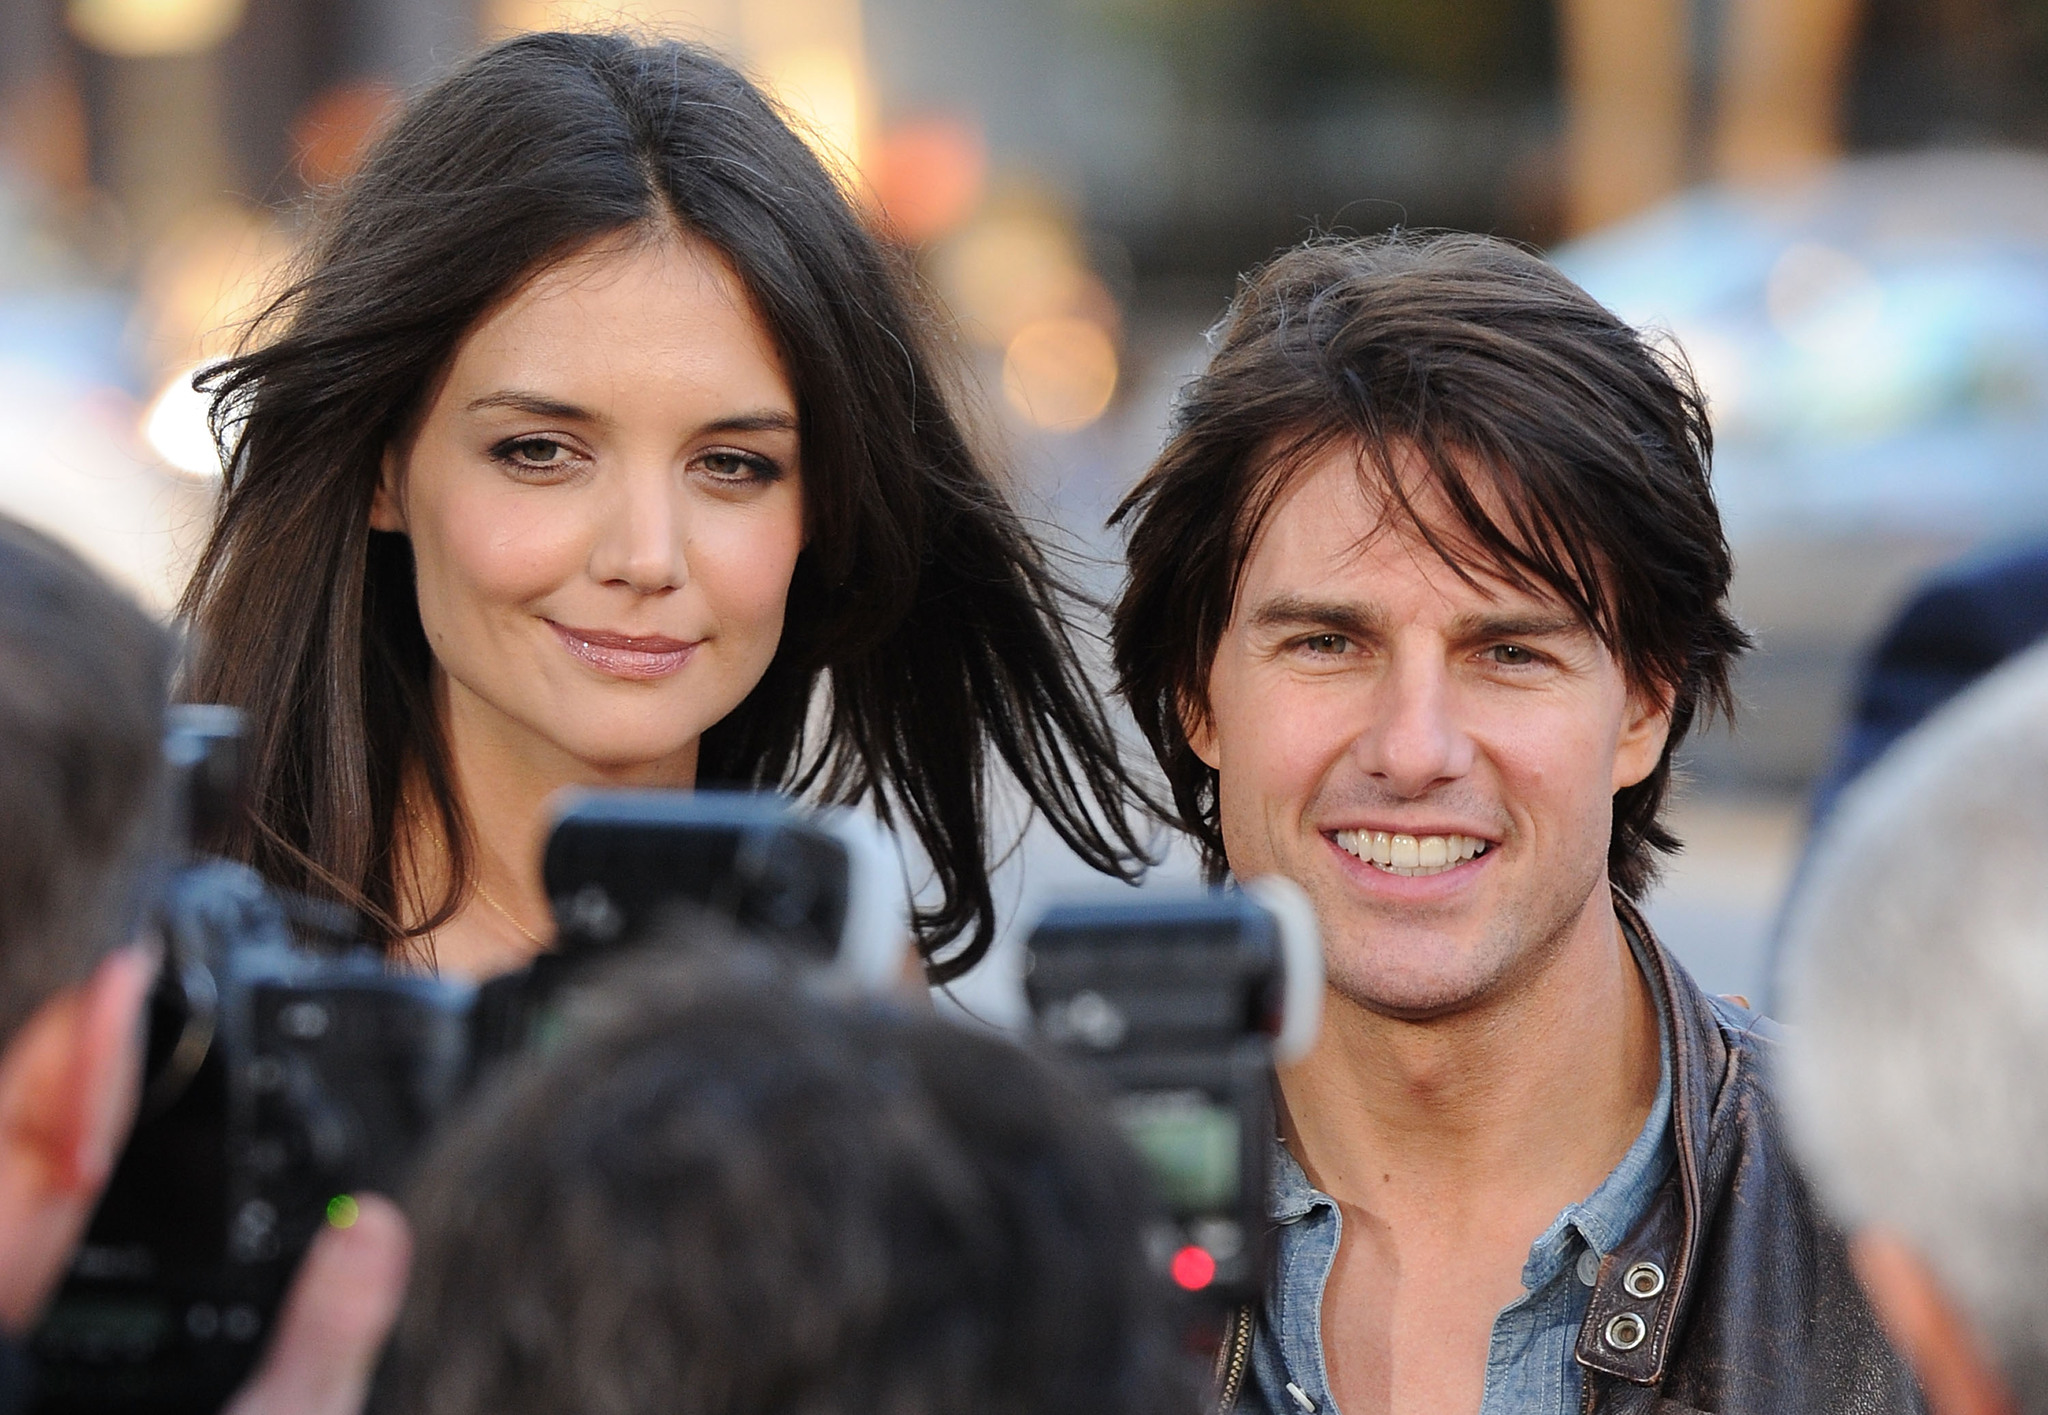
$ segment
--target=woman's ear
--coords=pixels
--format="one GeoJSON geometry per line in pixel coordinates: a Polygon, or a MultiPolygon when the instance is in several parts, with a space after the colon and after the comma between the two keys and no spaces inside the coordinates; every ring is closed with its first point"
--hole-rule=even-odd
{"type": "Polygon", "coordinates": [[[1213,715],[1206,703],[1191,702],[1183,698],[1177,705],[1177,712],[1185,739],[1197,758],[1213,770],[1220,770],[1220,748],[1213,715]]]}
{"type": "Polygon", "coordinates": [[[407,531],[400,492],[402,470],[398,448],[394,446],[386,449],[381,460],[380,477],[374,494],[369,516],[369,527],[374,530],[402,533],[407,531]]]}

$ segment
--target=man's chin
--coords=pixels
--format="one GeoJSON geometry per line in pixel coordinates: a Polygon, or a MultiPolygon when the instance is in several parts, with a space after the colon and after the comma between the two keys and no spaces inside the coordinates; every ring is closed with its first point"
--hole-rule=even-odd
{"type": "Polygon", "coordinates": [[[1395,1020],[1423,1022],[1451,1016],[1482,1005],[1500,990],[1510,970],[1510,959],[1486,956],[1486,951],[1471,949],[1419,957],[1409,952],[1398,959],[1378,958],[1331,959],[1327,985],[1343,999],[1363,1010],[1395,1020]]]}

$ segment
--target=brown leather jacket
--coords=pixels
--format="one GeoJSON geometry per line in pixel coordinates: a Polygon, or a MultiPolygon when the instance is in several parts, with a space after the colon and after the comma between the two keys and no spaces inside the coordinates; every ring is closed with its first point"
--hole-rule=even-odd
{"type": "MultiPolygon", "coordinates": [[[[1645,943],[1652,987],[1673,1039],[1673,1118],[1678,1163],[1634,1230],[1603,1261],[1575,1353],[1585,1373],[1585,1415],[1886,1415],[1923,1410],[1914,1377],[1884,1339],[1850,1268],[1843,1237],[1818,1211],[1813,1195],[1789,1157],[1765,1073],[1774,1044],[1767,1021],[1733,1032],[1687,973],[1670,957],[1635,910],[1617,899],[1621,921],[1645,943]]],[[[1220,1410],[1234,1409],[1246,1368],[1255,1313],[1246,1307],[1230,1323],[1217,1365],[1220,1410]]]]}

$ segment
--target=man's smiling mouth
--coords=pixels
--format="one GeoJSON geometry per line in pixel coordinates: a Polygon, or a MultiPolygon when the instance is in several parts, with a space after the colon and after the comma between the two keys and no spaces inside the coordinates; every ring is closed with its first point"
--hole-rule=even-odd
{"type": "Polygon", "coordinates": [[[1485,853],[1491,843],[1483,839],[1456,834],[1442,835],[1416,835],[1363,830],[1338,830],[1332,836],[1338,846],[1359,859],[1389,873],[1406,877],[1430,875],[1444,872],[1485,853]]]}

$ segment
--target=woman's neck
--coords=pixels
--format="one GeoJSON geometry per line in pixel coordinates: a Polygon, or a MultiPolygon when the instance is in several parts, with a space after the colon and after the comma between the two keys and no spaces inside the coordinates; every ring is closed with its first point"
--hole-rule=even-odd
{"type": "MultiPolygon", "coordinates": [[[[540,871],[556,794],[570,787],[691,787],[695,782],[696,748],[656,763],[592,764],[572,756],[436,671],[435,697],[455,798],[469,826],[470,857],[455,916],[434,930],[429,940],[434,967],[447,974],[484,978],[521,967],[551,942],[553,925],[540,871]]],[[[413,840],[414,908],[431,911],[446,894],[451,858],[422,776],[416,772],[406,787],[405,813],[413,840]]]]}

